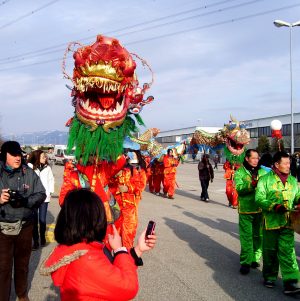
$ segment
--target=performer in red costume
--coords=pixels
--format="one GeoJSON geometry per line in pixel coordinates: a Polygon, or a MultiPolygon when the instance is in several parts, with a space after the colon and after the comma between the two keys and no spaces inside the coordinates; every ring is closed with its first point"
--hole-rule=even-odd
{"type": "Polygon", "coordinates": [[[169,198],[170,199],[174,199],[175,188],[176,182],[176,168],[179,164],[179,160],[175,158],[174,158],[172,149],[168,149],[167,151],[167,155],[164,156],[163,161],[164,169],[164,173],[163,188],[164,196],[169,198]]]}
{"type": "Polygon", "coordinates": [[[235,209],[238,207],[238,195],[234,185],[234,174],[236,170],[240,167],[240,164],[236,163],[231,163],[228,161],[226,161],[223,166],[223,168],[225,171],[224,177],[226,180],[226,194],[229,202],[229,206],[235,209]]]}
{"type": "Polygon", "coordinates": [[[110,192],[108,188],[109,179],[119,172],[126,163],[126,157],[123,155],[117,159],[116,163],[104,161],[97,163],[97,162],[89,164],[85,166],[80,164],[76,164],[69,162],[65,165],[64,177],[59,198],[59,202],[60,206],[62,206],[66,193],[69,191],[76,188],[89,188],[96,193],[101,199],[104,204],[105,209],[108,223],[107,233],[105,240],[108,246],[108,235],[113,233],[112,223],[114,223],[114,218],[111,211],[109,203],[110,197],[110,192]]]}
{"type": "Polygon", "coordinates": [[[128,249],[132,248],[136,234],[138,223],[138,206],[142,196],[142,193],[146,186],[147,177],[146,172],[146,165],[139,153],[139,151],[135,151],[128,154],[131,158],[126,165],[115,177],[111,178],[110,185],[110,190],[113,194],[119,205],[121,210],[121,217],[114,223],[122,238],[123,245],[128,249]]]}
{"type": "Polygon", "coordinates": [[[147,180],[149,191],[150,193],[154,193],[153,173],[153,167],[151,163],[151,157],[148,155],[143,155],[142,157],[146,164],[146,170],[147,180]]]}
{"type": "Polygon", "coordinates": [[[157,196],[161,195],[160,194],[161,186],[163,185],[164,175],[164,166],[163,162],[159,162],[156,158],[153,163],[153,179],[154,191],[157,196]]]}

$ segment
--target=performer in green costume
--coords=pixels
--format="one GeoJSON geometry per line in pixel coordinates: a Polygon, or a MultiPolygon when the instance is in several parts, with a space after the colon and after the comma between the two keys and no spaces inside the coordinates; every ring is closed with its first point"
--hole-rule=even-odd
{"type": "Polygon", "coordinates": [[[255,197],[257,205],[262,208],[264,221],[263,226],[263,269],[264,285],[270,288],[274,287],[278,275],[279,267],[280,266],[284,287],[284,294],[295,294],[300,293],[300,287],[298,286],[299,274],[299,270],[295,255],[294,240],[294,232],[291,227],[291,223],[289,215],[289,211],[293,209],[295,205],[298,205],[300,194],[297,181],[293,176],[289,175],[290,169],[290,162],[289,155],[284,152],[277,152],[273,158],[274,165],[272,170],[266,175],[259,180],[255,197]]]}
{"type": "Polygon", "coordinates": [[[245,275],[249,273],[250,267],[257,268],[262,254],[262,217],[261,210],[255,202],[255,191],[259,177],[260,177],[268,172],[258,167],[259,156],[257,151],[253,149],[248,149],[245,155],[245,159],[243,165],[236,172],[234,176],[235,186],[238,194],[239,210],[239,228],[241,249],[240,258],[240,273],[245,275]]]}

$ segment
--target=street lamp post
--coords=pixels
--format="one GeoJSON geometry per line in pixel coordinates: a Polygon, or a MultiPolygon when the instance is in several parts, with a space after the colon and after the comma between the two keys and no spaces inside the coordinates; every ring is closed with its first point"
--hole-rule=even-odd
{"type": "Polygon", "coordinates": [[[291,96],[290,95],[291,99],[291,154],[295,153],[294,152],[294,125],[293,106],[293,91],[292,64],[292,27],[299,26],[300,26],[300,21],[294,22],[295,23],[290,23],[280,20],[276,20],[273,22],[276,27],[289,27],[290,31],[290,86],[291,92],[290,90],[291,96]]]}

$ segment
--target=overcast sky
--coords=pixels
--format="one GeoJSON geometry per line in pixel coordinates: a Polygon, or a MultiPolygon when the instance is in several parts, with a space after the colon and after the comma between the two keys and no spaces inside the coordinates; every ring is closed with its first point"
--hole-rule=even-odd
{"type": "MultiPolygon", "coordinates": [[[[149,93],[155,97],[155,101],[143,109],[141,115],[148,127],[157,127],[164,130],[200,125],[205,126],[219,126],[228,121],[230,113],[238,119],[249,119],[290,113],[289,27],[276,28],[272,22],[278,18],[292,23],[300,20],[300,0],[261,0],[257,1],[239,0],[208,0],[204,1],[174,0],[137,0],[117,1],[87,0],[83,1],[67,0],[2,0],[0,4],[0,130],[2,134],[10,135],[43,130],[66,130],[65,123],[73,114],[70,93],[64,85],[72,83],[62,77],[61,66],[64,50],[69,42],[78,41],[86,45],[94,42],[97,34],[101,34],[117,37],[126,48],[144,58],[151,66],[155,75],[155,81],[149,93]]],[[[300,27],[293,27],[292,34],[294,105],[294,112],[300,112],[300,27]]],[[[138,68],[138,76],[141,84],[150,81],[150,75],[147,69],[138,68]]],[[[71,74],[73,66],[72,55],[69,55],[67,71],[71,74]]]]}

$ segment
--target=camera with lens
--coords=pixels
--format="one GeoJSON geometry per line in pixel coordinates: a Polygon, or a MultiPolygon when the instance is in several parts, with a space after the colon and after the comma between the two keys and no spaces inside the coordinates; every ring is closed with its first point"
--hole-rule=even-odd
{"type": "Polygon", "coordinates": [[[16,190],[9,189],[7,192],[8,192],[10,197],[9,196],[9,201],[11,202],[15,202],[17,199],[18,194],[19,196],[19,192],[16,190]]]}
{"type": "Polygon", "coordinates": [[[7,191],[10,197],[9,196],[9,201],[10,205],[14,208],[18,208],[23,206],[23,199],[24,199],[19,192],[20,191],[10,189],[7,191]]]}

